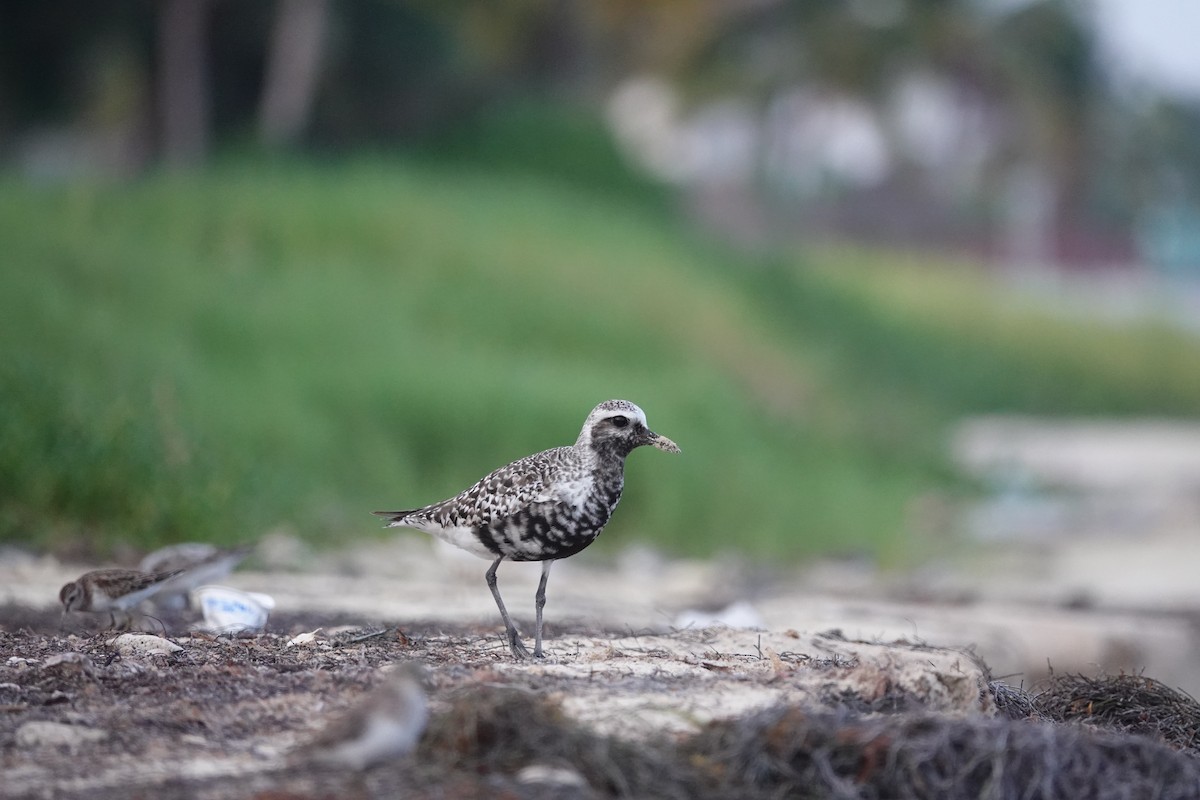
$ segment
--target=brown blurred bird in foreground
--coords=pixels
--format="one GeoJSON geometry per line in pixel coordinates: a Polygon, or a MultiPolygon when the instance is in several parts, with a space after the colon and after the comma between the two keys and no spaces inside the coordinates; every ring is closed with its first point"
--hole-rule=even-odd
{"type": "Polygon", "coordinates": [[[362,699],[359,704],[344,715],[333,719],[315,738],[295,751],[295,758],[333,767],[340,767],[360,771],[386,760],[403,756],[414,750],[423,732],[428,719],[427,699],[423,685],[424,671],[418,662],[401,663],[362,699]]]}

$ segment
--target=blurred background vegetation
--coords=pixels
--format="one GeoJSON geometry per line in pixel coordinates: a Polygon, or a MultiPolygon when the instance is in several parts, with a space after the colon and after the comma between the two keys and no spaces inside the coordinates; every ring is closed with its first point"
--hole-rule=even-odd
{"type": "Polygon", "coordinates": [[[643,452],[632,457],[618,537],[696,556],[731,551],[762,559],[864,555],[887,564],[918,557],[957,525],[948,509],[978,488],[952,461],[947,438],[960,419],[985,414],[1195,416],[1200,408],[1200,356],[1194,283],[1200,273],[1200,83],[1162,81],[1131,67],[1105,32],[1106,4],[1059,0],[449,1],[55,0],[4,6],[0,29],[0,540],[78,554],[196,539],[233,543],[283,529],[329,545],[374,532],[368,510],[440,500],[511,458],[572,441],[588,409],[609,396],[633,399],[685,452],[679,459],[643,452]]]}

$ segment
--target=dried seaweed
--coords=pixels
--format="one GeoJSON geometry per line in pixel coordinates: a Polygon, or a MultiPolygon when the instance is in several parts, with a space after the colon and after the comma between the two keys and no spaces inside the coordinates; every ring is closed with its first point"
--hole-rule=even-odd
{"type": "Polygon", "coordinates": [[[420,749],[421,762],[438,766],[444,770],[466,769],[471,771],[513,774],[533,764],[565,765],[578,772],[593,789],[605,796],[644,796],[651,787],[655,797],[683,799],[696,796],[689,788],[690,768],[675,762],[673,747],[663,741],[636,744],[597,734],[565,717],[558,704],[526,691],[507,689],[467,689],[456,696],[449,711],[432,719],[420,749]]]}
{"type": "Polygon", "coordinates": [[[442,774],[462,768],[477,774],[511,775],[533,763],[563,764],[578,772],[596,795],[609,797],[770,798],[778,797],[949,800],[960,798],[1154,798],[1178,800],[1200,796],[1200,762],[1148,739],[1117,735],[1078,726],[995,718],[923,714],[873,715],[783,706],[734,720],[713,723],[700,733],[679,741],[663,737],[636,745],[583,730],[561,714],[556,705],[529,693],[481,689],[462,692],[448,712],[434,720],[421,750],[422,760],[442,774]]]}
{"type": "Polygon", "coordinates": [[[987,682],[987,687],[999,714],[1009,719],[1018,720],[1051,720],[1039,708],[1033,695],[1022,688],[1014,687],[996,679],[987,682]]]}
{"type": "Polygon", "coordinates": [[[708,762],[710,778],[722,780],[716,796],[770,797],[950,800],[961,798],[1124,798],[1155,797],[1165,800],[1196,798],[1200,792],[1200,763],[1146,739],[1116,736],[1075,727],[993,718],[922,715],[866,717],[834,712],[810,712],[797,708],[776,708],[742,720],[714,726],[686,746],[685,751],[708,762]]]}
{"type": "Polygon", "coordinates": [[[1060,722],[1079,722],[1120,732],[1148,736],[1194,756],[1200,756],[1200,703],[1188,694],[1152,678],[1138,675],[1124,675],[1091,677],[1067,674],[1053,677],[1040,686],[1034,698],[1037,707],[1047,718],[1060,722]]]}
{"type": "MultiPolygon", "coordinates": [[[[1111,798],[1200,799],[1199,709],[1195,700],[1150,678],[1059,676],[1031,692],[990,680],[982,707],[996,706],[998,716],[933,714],[891,684],[871,699],[852,692],[826,692],[810,706],[781,706],[709,725],[695,735],[646,734],[638,741],[602,735],[566,715],[558,701],[574,684],[541,670],[499,672],[490,665],[505,652],[489,628],[406,623],[403,633],[384,623],[332,633],[305,647],[287,647],[292,634],[335,622],[329,618],[276,619],[284,632],[243,638],[199,637],[189,640],[186,657],[133,661],[117,657],[104,635],[85,637],[0,630],[0,652],[20,653],[0,662],[0,754],[53,771],[62,789],[131,756],[161,762],[165,753],[192,750],[246,771],[236,775],[142,777],[137,787],[153,797],[353,797],[668,798],[889,798],[896,800],[1111,798]],[[287,730],[303,740],[317,717],[350,705],[372,685],[383,664],[421,658],[434,673],[435,712],[417,754],[360,774],[324,772],[303,763],[275,772],[271,758],[246,750],[287,730]],[[111,737],[79,755],[14,750],[14,730],[27,718],[103,727],[111,737]]],[[[87,789],[90,800],[128,797],[134,783],[108,781],[87,789]]],[[[638,679],[612,677],[607,687],[617,696],[638,679]]],[[[21,625],[56,623],[49,613],[44,620],[18,616],[21,625]]],[[[29,797],[45,794],[27,778],[23,783],[29,797]]],[[[777,672],[762,672],[761,681],[782,681],[777,672]]]]}

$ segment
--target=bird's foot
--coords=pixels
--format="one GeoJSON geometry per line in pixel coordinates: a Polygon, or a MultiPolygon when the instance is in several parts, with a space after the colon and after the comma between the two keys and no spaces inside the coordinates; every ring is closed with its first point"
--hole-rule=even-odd
{"type": "Polygon", "coordinates": [[[515,630],[511,630],[508,635],[509,639],[510,649],[514,659],[519,661],[529,659],[531,656],[530,652],[520,639],[519,636],[515,630]]]}
{"type": "Polygon", "coordinates": [[[131,618],[124,612],[110,611],[110,623],[107,630],[119,633],[126,632],[130,626],[131,618]]]}

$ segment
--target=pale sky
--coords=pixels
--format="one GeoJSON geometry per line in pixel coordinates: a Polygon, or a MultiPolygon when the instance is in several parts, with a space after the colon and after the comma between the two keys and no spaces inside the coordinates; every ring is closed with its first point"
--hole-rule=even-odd
{"type": "MultiPolygon", "coordinates": [[[[1200,0],[1076,0],[1085,9],[1092,9],[1097,34],[1113,75],[1125,83],[1148,84],[1153,88],[1200,101],[1200,0]]],[[[1000,13],[1007,13],[1037,0],[976,0],[1000,13]]]]}
{"type": "Polygon", "coordinates": [[[1089,0],[1095,9],[1098,34],[1117,74],[1183,94],[1194,100],[1200,100],[1200,0],[1089,0]]]}

